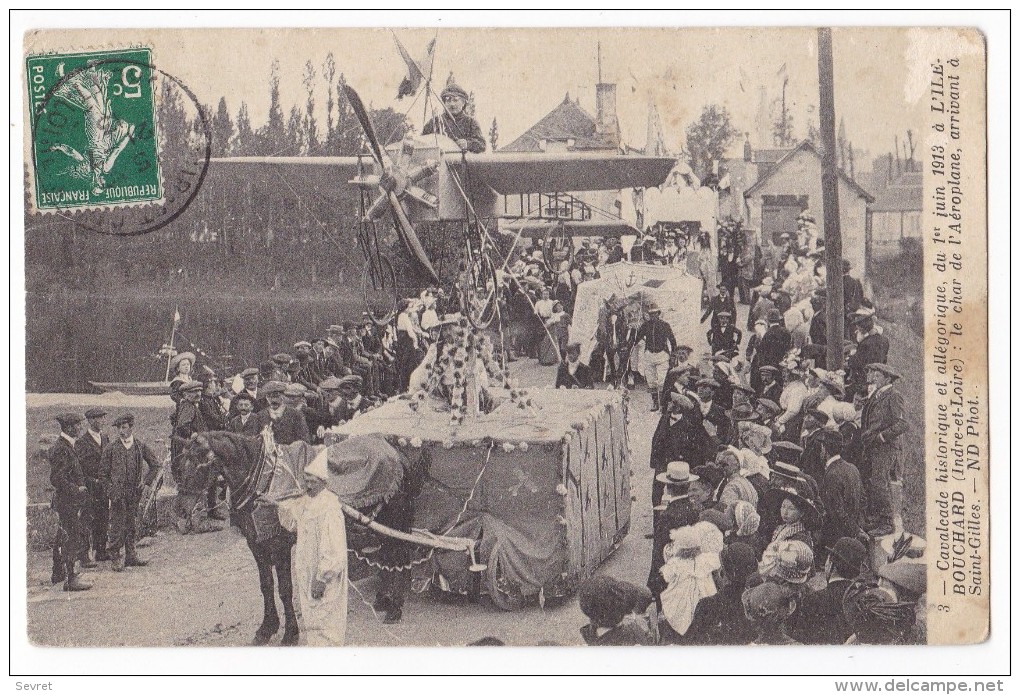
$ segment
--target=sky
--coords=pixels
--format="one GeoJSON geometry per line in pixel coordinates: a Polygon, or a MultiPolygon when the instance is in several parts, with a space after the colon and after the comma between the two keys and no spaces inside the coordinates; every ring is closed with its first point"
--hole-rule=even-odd
{"type": "MultiPolygon", "coordinates": [[[[396,35],[413,55],[420,55],[430,38],[438,38],[433,79],[440,88],[451,71],[459,84],[475,94],[478,119],[486,135],[495,116],[503,145],[510,142],[569,96],[594,115],[594,86],[599,78],[599,52],[603,80],[618,84],[618,108],[623,142],[639,148],[645,145],[649,103],[659,110],[667,146],[678,151],[686,130],[707,104],[721,104],[728,109],[738,130],[750,132],[753,147],[770,147],[755,127],[762,85],[769,101],[778,98],[785,78],[795,137],[806,137],[808,121],[818,119],[817,31],[813,28],[617,28],[587,29],[257,29],[103,30],[105,46],[150,45],[155,65],[188,85],[202,101],[214,106],[223,95],[232,114],[246,101],[255,126],[265,122],[268,106],[268,81],[273,60],[280,60],[281,98],[286,107],[306,101],[302,77],[306,61],[311,60],[317,73],[317,107],[324,121],[325,85],[320,75],[325,56],[332,51],[339,71],[371,107],[405,110],[417,127],[423,123],[423,101],[396,100],[397,88],[406,71],[393,42],[396,35]]],[[[844,118],[848,140],[874,157],[893,150],[894,134],[904,138],[907,129],[924,132],[927,110],[928,61],[938,45],[952,35],[950,29],[838,28],[833,30],[836,119],[844,118]]],[[[73,31],[31,33],[25,37],[28,52],[69,49],[94,44],[95,33],[73,31]]],[[[743,138],[734,143],[731,154],[739,155],[743,138]]]]}

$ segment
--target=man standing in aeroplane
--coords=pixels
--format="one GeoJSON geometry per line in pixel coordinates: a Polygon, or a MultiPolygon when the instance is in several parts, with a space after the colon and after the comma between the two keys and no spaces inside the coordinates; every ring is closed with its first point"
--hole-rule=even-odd
{"type": "Polygon", "coordinates": [[[423,130],[424,135],[435,133],[444,133],[456,142],[463,151],[474,153],[480,153],[486,151],[486,142],[477,121],[466,112],[469,96],[463,88],[451,82],[442,91],[440,96],[444,107],[444,112],[434,118],[426,124],[423,130]]]}

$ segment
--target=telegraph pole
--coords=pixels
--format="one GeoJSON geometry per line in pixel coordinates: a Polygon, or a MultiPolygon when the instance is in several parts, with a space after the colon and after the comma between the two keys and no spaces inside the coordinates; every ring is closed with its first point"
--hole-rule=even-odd
{"type": "Polygon", "coordinates": [[[844,306],[842,271],[842,246],[838,192],[839,179],[836,164],[836,145],[834,99],[832,38],[831,28],[818,28],[818,69],[820,94],[819,111],[822,148],[822,204],[825,240],[825,254],[827,285],[827,338],[826,363],[829,371],[843,368],[844,306]]]}

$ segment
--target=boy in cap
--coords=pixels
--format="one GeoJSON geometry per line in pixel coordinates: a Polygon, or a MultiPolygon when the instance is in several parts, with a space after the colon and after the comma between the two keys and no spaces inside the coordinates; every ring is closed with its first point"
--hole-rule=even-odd
{"type": "Polygon", "coordinates": [[[900,469],[900,439],[909,429],[906,419],[903,397],[892,386],[901,376],[884,363],[872,363],[867,366],[867,381],[874,390],[864,403],[861,419],[861,439],[863,446],[863,457],[868,459],[871,471],[867,482],[867,496],[866,529],[872,537],[887,535],[893,532],[893,516],[891,482],[894,477],[898,477],[900,469]]]}
{"type": "Polygon", "coordinates": [[[102,481],[104,475],[100,465],[100,461],[103,450],[109,443],[109,437],[103,430],[107,413],[104,409],[97,407],[86,410],[85,415],[88,425],[84,434],[77,438],[74,448],[79,458],[88,494],[81,521],[83,536],[79,556],[84,566],[88,567],[91,562],[89,558],[90,550],[95,552],[95,562],[109,560],[106,549],[109,518],[109,497],[102,481]]]}
{"type": "Polygon", "coordinates": [[[135,438],[133,431],[135,419],[131,413],[124,413],[113,422],[119,436],[105,448],[102,457],[102,469],[106,476],[104,482],[111,500],[111,530],[109,551],[113,562],[112,569],[119,572],[126,567],[139,567],[149,564],[138,558],[135,547],[138,532],[136,515],[143,487],[152,483],[162,465],[155,453],[143,442],[135,438]]]}
{"type": "Polygon", "coordinates": [[[424,126],[422,134],[442,133],[454,140],[460,149],[466,152],[479,153],[486,151],[485,140],[477,121],[470,115],[466,111],[469,99],[468,93],[458,85],[451,82],[445,86],[440,95],[444,113],[435,117],[424,126]]]}
{"type": "Polygon", "coordinates": [[[75,439],[81,435],[83,418],[75,413],[64,413],[56,417],[61,429],[60,435],[50,450],[49,457],[51,466],[50,481],[54,488],[52,507],[58,514],[59,529],[54,542],[53,555],[52,583],[64,582],[64,591],[84,591],[90,589],[91,585],[80,580],[75,572],[75,563],[80,553],[79,546],[82,541],[82,533],[80,525],[80,515],[86,499],[87,489],[79,458],[75,451],[75,439]]]}
{"type": "Polygon", "coordinates": [[[292,574],[306,645],[311,646],[342,646],[345,641],[347,618],[348,585],[347,543],[344,516],[338,497],[326,487],[329,479],[328,462],[328,450],[324,449],[305,468],[302,475],[302,489],[278,502],[280,522],[288,530],[297,533],[296,543],[293,551],[292,574]]]}

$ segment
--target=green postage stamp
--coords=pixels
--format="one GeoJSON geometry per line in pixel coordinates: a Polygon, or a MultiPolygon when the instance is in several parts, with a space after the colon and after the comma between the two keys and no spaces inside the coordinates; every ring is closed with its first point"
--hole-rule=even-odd
{"type": "Polygon", "coordinates": [[[159,158],[151,51],[147,47],[121,50],[27,56],[26,69],[32,133],[30,159],[31,202],[37,211],[78,210],[160,203],[164,194],[159,158]]]}

